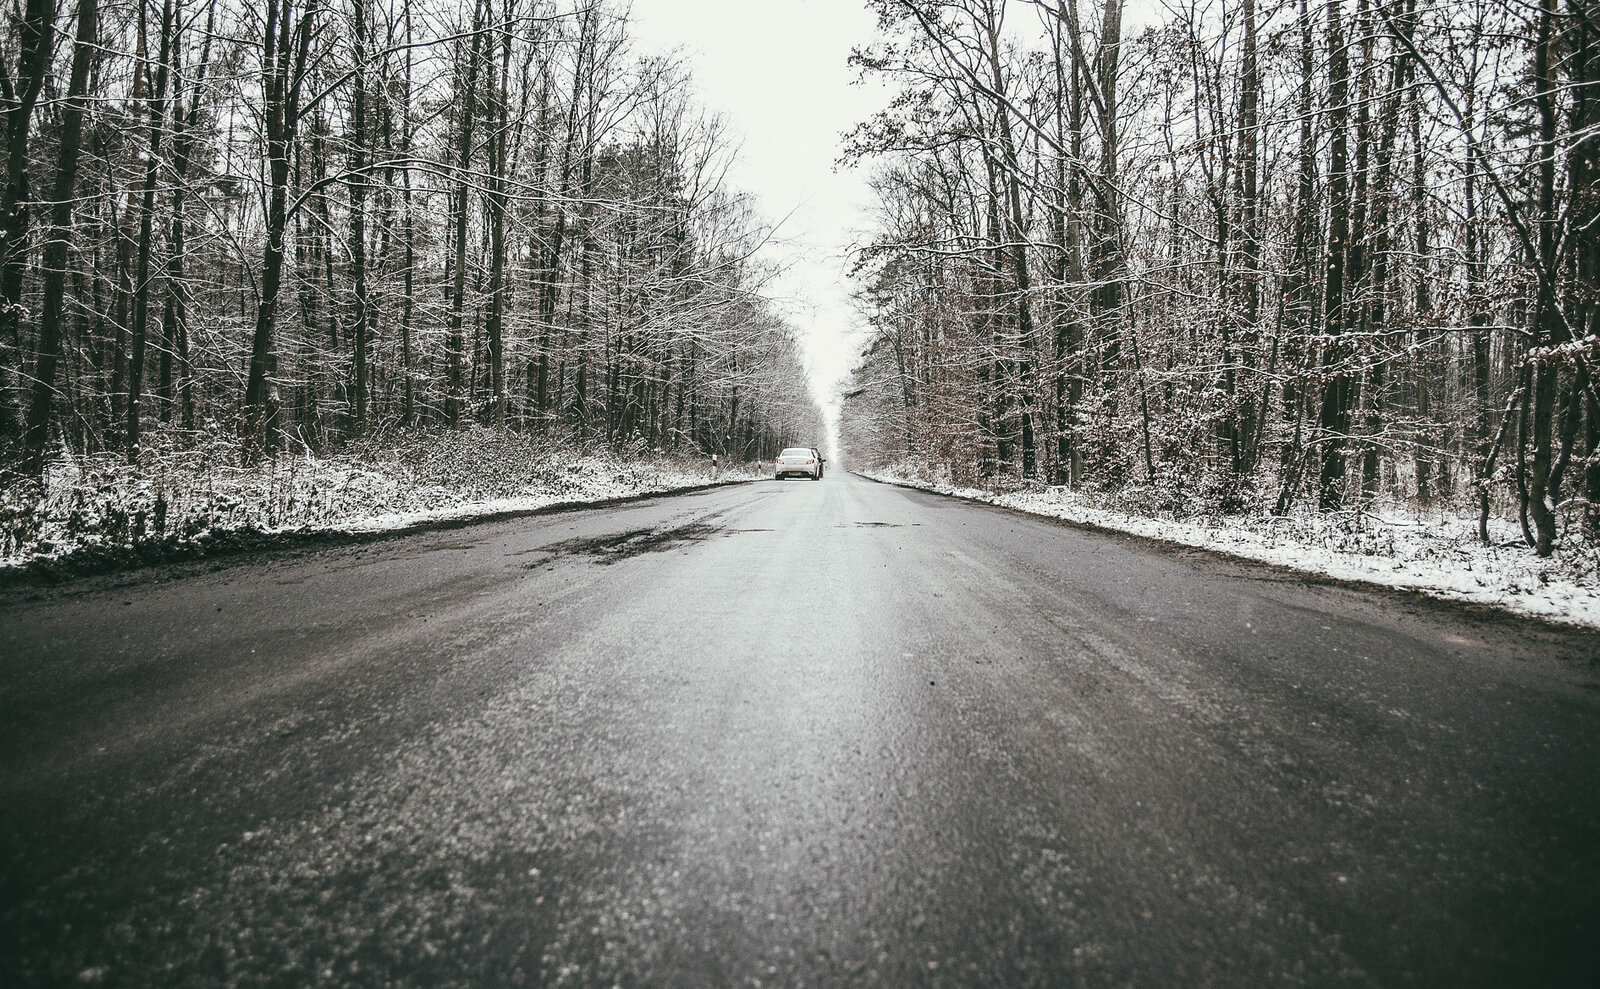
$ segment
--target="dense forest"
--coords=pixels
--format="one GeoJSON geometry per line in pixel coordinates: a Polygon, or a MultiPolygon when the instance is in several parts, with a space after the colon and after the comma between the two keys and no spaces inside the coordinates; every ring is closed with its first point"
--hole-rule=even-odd
{"type": "Polygon", "coordinates": [[[11,0],[0,36],[0,132],[5,158],[0,218],[0,475],[37,478],[64,456],[140,456],[224,437],[245,465],[289,451],[320,451],[406,430],[487,427],[581,444],[754,458],[817,430],[821,415],[806,388],[797,335],[762,293],[773,271],[755,256],[771,232],[723,177],[733,151],[723,120],[697,105],[683,65],[634,51],[625,4],[571,0],[11,0]]]}
{"type": "Polygon", "coordinates": [[[912,461],[966,484],[1067,486],[1154,513],[1355,513],[1377,504],[1475,515],[1485,540],[1490,517],[1509,518],[1541,556],[1563,538],[1600,542],[1600,69],[1600,6],[1588,0],[1173,0],[1134,11],[1121,0],[873,0],[880,37],[855,52],[860,71],[897,84],[894,105],[850,134],[848,157],[875,164],[876,226],[858,264],[871,338],[844,396],[843,434],[856,466],[912,461]],[[1151,22],[1128,31],[1135,12],[1151,22]]]}

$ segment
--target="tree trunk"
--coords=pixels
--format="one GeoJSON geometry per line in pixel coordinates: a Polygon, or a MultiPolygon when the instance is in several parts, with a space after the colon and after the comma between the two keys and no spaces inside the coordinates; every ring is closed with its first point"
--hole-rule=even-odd
{"type": "MultiPolygon", "coordinates": [[[[1569,73],[1572,81],[1569,133],[1575,136],[1568,158],[1569,180],[1569,237],[1574,238],[1572,288],[1575,299],[1570,308],[1575,329],[1583,335],[1600,339],[1600,132],[1600,21],[1591,0],[1567,0],[1570,15],[1567,37],[1571,50],[1569,73]]],[[[1587,456],[1578,487],[1583,503],[1583,530],[1591,542],[1600,543],[1600,383],[1595,370],[1593,349],[1588,356],[1577,356],[1577,401],[1587,403],[1582,433],[1587,456]]]]}
{"type": "Polygon", "coordinates": [[[1092,308],[1103,336],[1102,367],[1112,371],[1120,353],[1120,329],[1124,296],[1123,234],[1119,188],[1119,149],[1118,90],[1123,0],[1105,0],[1099,46],[1095,64],[1101,139],[1100,167],[1094,189],[1099,208],[1095,212],[1096,234],[1091,252],[1095,288],[1091,291],[1092,308]]]}
{"type": "Polygon", "coordinates": [[[1567,342],[1567,330],[1554,293],[1556,277],[1556,225],[1559,221],[1555,208],[1556,107],[1555,103],[1557,83],[1553,47],[1553,29],[1557,0],[1542,0],[1535,60],[1536,103],[1540,121],[1540,156],[1538,168],[1538,257],[1534,259],[1541,272],[1533,326],[1534,354],[1531,436],[1532,450],[1525,501],[1527,512],[1533,523],[1535,551],[1542,558],[1552,554],[1557,534],[1551,490],[1555,409],[1561,360],[1537,348],[1555,348],[1567,342]]]}
{"type": "MultiPolygon", "coordinates": [[[[1391,54],[1390,74],[1380,113],[1375,175],[1369,186],[1370,289],[1367,305],[1366,330],[1378,351],[1369,374],[1370,390],[1366,397],[1366,442],[1363,464],[1363,491],[1368,498],[1375,496],[1381,483],[1380,436],[1384,428],[1384,412],[1387,399],[1383,392],[1386,340],[1393,315],[1389,304],[1390,294],[1392,229],[1391,206],[1394,200],[1394,174],[1393,161],[1398,140],[1403,95],[1409,84],[1409,48],[1402,42],[1391,54]]],[[[1404,0],[1392,0],[1402,26],[1411,22],[1403,10],[1404,0]]],[[[1403,41],[1409,42],[1409,32],[1403,41]]]]}
{"type": "Polygon", "coordinates": [[[61,113],[61,133],[53,201],[53,234],[45,245],[43,298],[30,404],[26,422],[23,472],[42,478],[58,364],[62,355],[62,321],[68,257],[68,233],[72,224],[72,200],[76,183],[83,119],[86,106],[90,66],[97,47],[97,0],[78,0],[78,21],[66,101],[61,113]]]}
{"type": "Polygon", "coordinates": [[[596,12],[587,6],[580,16],[579,33],[570,104],[568,108],[561,161],[557,210],[544,264],[545,280],[541,287],[539,308],[541,335],[537,361],[535,401],[542,414],[550,408],[549,382],[551,338],[555,327],[561,268],[567,233],[567,212],[572,193],[572,179],[581,112],[588,88],[587,76],[592,70],[598,44],[596,12]]]}
{"type": "Polygon", "coordinates": [[[490,103],[487,115],[492,131],[487,144],[490,171],[488,201],[490,248],[489,310],[486,323],[486,330],[490,379],[490,423],[497,428],[504,427],[506,407],[503,330],[506,307],[505,251],[506,193],[509,146],[508,94],[507,90],[513,43],[510,25],[515,7],[514,0],[506,0],[503,20],[496,36],[499,43],[500,66],[497,80],[494,62],[490,61],[488,87],[490,103]]]}
{"type": "Polygon", "coordinates": [[[1298,163],[1293,228],[1293,248],[1283,288],[1284,305],[1283,360],[1290,369],[1281,391],[1285,425],[1292,439],[1283,446],[1280,461],[1280,491],[1273,513],[1286,516],[1295,498],[1308,456],[1303,439],[1311,385],[1298,376],[1308,371],[1313,355],[1306,339],[1315,322],[1315,290],[1310,276],[1314,268],[1314,213],[1316,178],[1316,157],[1314,89],[1314,32],[1307,0],[1300,0],[1300,74],[1298,163]]]}
{"type": "Polygon", "coordinates": [[[1353,360],[1346,334],[1348,327],[1347,302],[1344,286],[1350,247],[1349,187],[1347,125],[1349,109],[1348,88],[1348,58],[1341,17],[1342,0],[1329,0],[1328,19],[1330,127],[1329,202],[1329,227],[1325,287],[1324,332],[1329,339],[1323,363],[1325,378],[1319,423],[1322,434],[1322,463],[1319,478],[1319,508],[1323,511],[1335,510],[1343,504],[1348,444],[1355,387],[1353,360]]]}
{"type": "Polygon", "coordinates": [[[1021,347],[1019,388],[1021,459],[1022,477],[1030,479],[1037,477],[1035,412],[1038,390],[1038,346],[1031,308],[1031,283],[1027,250],[1027,233],[1023,215],[1022,167],[1018,158],[1007,99],[1007,86],[1002,67],[1002,56],[996,12],[991,2],[985,8],[985,31],[991,83],[994,89],[995,112],[1000,143],[1007,240],[1015,287],[1015,314],[1018,341],[1021,347]]]}
{"type": "MultiPolygon", "coordinates": [[[[1241,68],[1238,155],[1240,262],[1236,276],[1244,325],[1241,346],[1241,366],[1252,372],[1260,352],[1261,214],[1259,130],[1259,110],[1261,79],[1258,64],[1255,0],[1243,0],[1244,37],[1243,63],[1241,68]]],[[[1253,402],[1246,391],[1237,400],[1235,418],[1238,423],[1236,473],[1244,480],[1254,473],[1260,442],[1253,402]]],[[[1260,400],[1264,408],[1270,397],[1270,392],[1264,392],[1260,400]]],[[[1270,377],[1264,387],[1270,390],[1270,377]]]]}
{"type": "Polygon", "coordinates": [[[1076,45],[1061,36],[1063,31],[1071,29],[1064,0],[1057,0],[1053,42],[1057,141],[1069,150],[1055,154],[1056,183],[1065,199],[1054,205],[1052,216],[1056,249],[1055,284],[1050,295],[1055,332],[1056,483],[1076,487],[1081,483],[1082,455],[1077,435],[1077,411],[1082,400],[1084,331],[1077,300],[1068,297],[1065,285],[1085,282],[1080,218],[1083,212],[1082,172],[1084,124],[1080,67],[1071,54],[1076,45]]]}
{"type": "MultiPolygon", "coordinates": [[[[416,422],[415,377],[412,330],[415,305],[416,235],[411,169],[409,165],[401,171],[404,251],[404,263],[401,329],[401,351],[403,378],[402,420],[407,426],[416,422]]],[[[402,123],[399,128],[401,158],[410,162],[413,128],[411,119],[413,72],[412,50],[406,47],[401,94],[402,123]]],[[[411,1],[404,0],[403,12],[404,38],[408,41],[413,37],[411,1]]]]}
{"type": "Polygon", "coordinates": [[[171,0],[166,0],[163,6],[159,54],[155,81],[149,93],[149,137],[147,147],[148,158],[140,212],[136,275],[133,287],[133,311],[130,331],[131,339],[128,373],[128,393],[126,427],[126,453],[130,462],[136,461],[139,453],[145,356],[148,331],[151,288],[151,261],[156,189],[161,141],[166,119],[166,91],[169,78],[169,62],[176,43],[174,13],[171,0]]]}
{"type": "MultiPolygon", "coordinates": [[[[1447,467],[1439,464],[1442,452],[1449,449],[1451,428],[1442,436],[1432,425],[1436,376],[1442,377],[1443,367],[1432,358],[1441,340],[1435,330],[1430,282],[1431,227],[1427,210],[1428,200],[1427,172],[1421,126],[1422,116],[1420,90],[1413,85],[1410,89],[1409,127],[1412,146],[1411,209],[1415,226],[1413,250],[1415,256],[1414,337],[1420,352],[1420,372],[1416,375],[1417,395],[1417,416],[1423,427],[1416,444],[1417,499],[1424,509],[1431,507],[1438,490],[1448,491],[1451,483],[1447,467]]],[[[1406,7],[1406,29],[1415,32],[1417,0],[1408,0],[1406,7]]],[[[1409,76],[1414,81],[1416,68],[1410,66],[1409,76]]]]}
{"type": "Polygon", "coordinates": [[[275,373],[274,327],[282,276],[288,218],[287,199],[292,145],[298,130],[300,91],[320,0],[309,0],[296,22],[292,0],[267,0],[262,70],[263,106],[269,179],[268,200],[260,292],[239,429],[243,461],[251,464],[276,445],[269,426],[276,417],[277,388],[270,376],[275,373]]]}
{"type": "Polygon", "coordinates": [[[366,432],[368,424],[370,327],[371,323],[367,265],[366,204],[369,178],[366,170],[370,159],[367,131],[367,66],[369,43],[368,0],[352,0],[355,67],[353,81],[349,192],[349,250],[353,299],[350,323],[353,340],[353,366],[354,432],[358,437],[366,432]]]}
{"type": "Polygon", "coordinates": [[[476,94],[483,26],[486,21],[486,0],[479,0],[474,8],[473,27],[469,43],[464,88],[457,96],[457,111],[459,115],[457,152],[457,178],[453,216],[454,228],[451,270],[452,284],[446,348],[446,392],[444,406],[445,419],[451,428],[459,428],[462,420],[464,391],[463,370],[465,344],[462,325],[466,303],[467,222],[470,203],[469,173],[473,148],[473,125],[476,114],[476,94]]]}
{"type": "Polygon", "coordinates": [[[0,72],[0,124],[5,142],[5,171],[0,189],[0,448],[17,434],[19,401],[25,389],[18,377],[23,349],[20,322],[31,205],[28,149],[35,107],[50,70],[58,9],[55,0],[27,0],[21,17],[13,22],[18,55],[15,79],[0,72]]]}

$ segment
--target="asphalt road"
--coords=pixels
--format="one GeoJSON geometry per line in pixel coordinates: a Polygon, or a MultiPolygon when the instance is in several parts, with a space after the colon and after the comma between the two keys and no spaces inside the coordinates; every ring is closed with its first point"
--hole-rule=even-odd
{"type": "Polygon", "coordinates": [[[238,986],[1600,985],[1600,636],[1358,589],[831,474],[824,482],[770,481],[373,542],[150,570],[0,598],[0,985],[238,986]]]}

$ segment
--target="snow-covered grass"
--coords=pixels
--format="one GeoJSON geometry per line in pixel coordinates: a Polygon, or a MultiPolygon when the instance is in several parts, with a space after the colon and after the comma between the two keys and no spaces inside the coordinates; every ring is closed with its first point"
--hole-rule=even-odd
{"type": "Polygon", "coordinates": [[[236,447],[221,437],[209,444],[147,451],[135,465],[116,455],[56,458],[42,487],[26,481],[0,489],[0,573],[35,563],[73,559],[135,559],[196,552],[234,540],[291,532],[372,532],[485,515],[532,510],[556,504],[600,501],[760,476],[748,465],[713,471],[708,459],[671,456],[643,449],[622,455],[603,447],[584,449],[476,427],[462,432],[427,431],[319,457],[305,450],[246,467],[238,466],[236,447]]]}
{"type": "Polygon", "coordinates": [[[1572,534],[1550,559],[1540,559],[1526,546],[1513,524],[1491,520],[1491,545],[1478,542],[1476,516],[1442,511],[1423,517],[1394,506],[1324,515],[1306,511],[1279,518],[1269,515],[1206,515],[1163,517],[1132,513],[1114,497],[1047,486],[1025,490],[986,490],[954,486],[947,477],[932,476],[902,466],[862,472],[863,476],[1074,522],[1216,551],[1330,577],[1408,589],[1443,598],[1498,607],[1526,615],[1590,627],[1600,627],[1600,552],[1572,534]]]}

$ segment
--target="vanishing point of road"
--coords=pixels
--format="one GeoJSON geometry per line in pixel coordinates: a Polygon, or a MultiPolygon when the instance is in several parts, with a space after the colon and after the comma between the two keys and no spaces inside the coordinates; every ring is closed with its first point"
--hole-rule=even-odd
{"type": "Polygon", "coordinates": [[[97,578],[0,597],[0,985],[231,986],[1487,986],[1600,985],[1600,636],[1091,531],[836,474],[823,481],[764,481],[332,547],[292,549],[97,578]]]}

